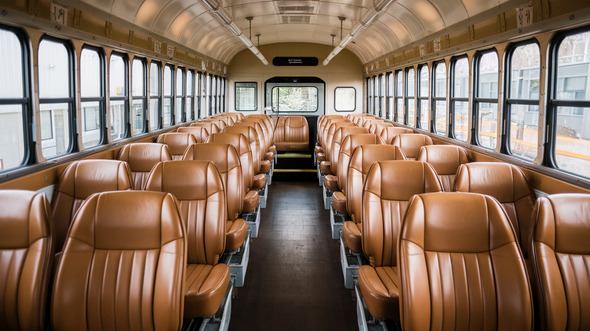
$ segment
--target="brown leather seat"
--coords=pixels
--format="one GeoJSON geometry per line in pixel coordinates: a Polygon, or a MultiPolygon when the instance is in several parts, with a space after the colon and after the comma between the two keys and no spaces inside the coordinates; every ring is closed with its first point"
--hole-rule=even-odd
{"type": "Polygon", "coordinates": [[[56,252],[61,252],[72,219],[80,207],[84,200],[94,193],[119,190],[131,190],[133,183],[128,163],[123,161],[111,160],[83,160],[72,162],[65,170],[61,176],[52,202],[53,219],[55,224],[54,229],[55,244],[56,252]]]}
{"type": "Polygon", "coordinates": [[[177,198],[180,214],[185,224],[188,249],[188,262],[185,289],[184,318],[191,318],[211,316],[218,310],[229,284],[230,278],[229,268],[224,264],[218,264],[219,259],[225,250],[227,210],[223,182],[214,164],[208,161],[168,161],[160,163],[153,169],[148,180],[147,190],[172,193],[177,198]]]}
{"type": "Polygon", "coordinates": [[[206,118],[208,119],[204,119],[203,122],[208,123],[214,123],[218,128],[219,132],[220,132],[225,128],[226,124],[222,119],[218,118],[206,118]]]}
{"type": "Polygon", "coordinates": [[[341,115],[323,115],[317,119],[317,134],[316,138],[317,144],[315,145],[321,149],[322,147],[320,135],[323,134],[323,131],[325,127],[327,121],[331,119],[336,119],[349,120],[349,119],[344,117],[341,115]]]}
{"type": "Polygon", "coordinates": [[[249,123],[255,125],[255,129],[259,136],[261,147],[261,159],[268,160],[272,160],[274,157],[274,152],[270,151],[272,143],[272,132],[267,126],[264,119],[260,118],[250,117],[245,117],[239,122],[234,125],[248,124],[249,123]]]}
{"type": "MultiPolygon", "coordinates": [[[[373,144],[383,144],[382,140],[374,134],[370,134],[351,134],[346,137],[343,142],[340,150],[338,163],[342,165],[338,167],[337,179],[337,184],[340,191],[338,192],[334,192],[332,196],[332,205],[337,212],[344,215],[347,215],[346,193],[347,191],[346,186],[349,167],[349,163],[353,153],[357,146],[373,144]]],[[[328,175],[325,179],[326,186],[331,185],[333,180],[332,175],[328,175]]],[[[366,128],[361,128],[362,130],[366,130],[366,128]]]]}
{"type": "Polygon", "coordinates": [[[431,192],[441,192],[442,188],[434,170],[428,163],[417,161],[382,161],[374,164],[367,176],[363,191],[362,244],[363,252],[371,264],[359,269],[359,285],[368,308],[373,316],[380,319],[392,319],[399,320],[399,277],[397,256],[398,244],[402,220],[408,207],[411,198],[416,194],[431,192]]]}
{"type": "Polygon", "coordinates": [[[395,138],[396,137],[401,134],[412,134],[413,130],[408,128],[398,127],[387,127],[382,130],[380,136],[383,139],[386,144],[392,144],[395,138]]]}
{"type": "Polygon", "coordinates": [[[387,160],[405,160],[403,153],[393,145],[360,145],[354,151],[349,164],[346,187],[346,204],[348,213],[353,221],[346,221],[343,226],[342,233],[343,239],[347,246],[351,251],[359,253],[362,252],[361,238],[362,232],[362,204],[363,188],[366,177],[372,165],[376,162],[387,160]]]}
{"type": "Polygon", "coordinates": [[[253,167],[253,173],[256,174],[261,171],[261,163],[263,156],[261,155],[263,147],[263,142],[260,140],[261,138],[257,133],[254,127],[253,123],[246,123],[240,122],[233,126],[225,128],[221,133],[236,133],[243,134],[247,139],[252,153],[253,167]]]}
{"type": "Polygon", "coordinates": [[[252,154],[247,139],[244,135],[236,133],[218,133],[210,136],[207,142],[210,143],[216,143],[229,144],[234,147],[240,158],[240,162],[242,169],[244,184],[244,200],[242,212],[245,213],[249,213],[255,210],[259,202],[259,193],[256,191],[260,189],[266,184],[266,178],[264,174],[253,175],[252,154]]]}
{"type": "Polygon", "coordinates": [[[273,120],[273,142],[276,146],[277,144],[285,141],[285,129],[284,131],[285,122],[287,118],[287,116],[281,116],[279,117],[273,117],[272,122],[273,120]]]}
{"type": "Polygon", "coordinates": [[[324,147],[325,155],[325,161],[320,161],[320,170],[322,174],[332,174],[331,169],[331,161],[330,163],[333,147],[334,141],[334,137],[339,129],[343,127],[357,127],[351,122],[347,121],[345,122],[338,122],[330,124],[326,134],[325,142],[326,146],[324,147]]]}
{"type": "Polygon", "coordinates": [[[226,250],[231,251],[235,250],[242,246],[248,230],[245,220],[238,218],[243,208],[244,190],[243,186],[244,184],[242,171],[238,154],[233,146],[229,144],[208,143],[191,145],[184,154],[183,160],[204,160],[213,162],[217,168],[222,179],[225,190],[227,211],[226,232],[226,250]]]}
{"type": "Polygon", "coordinates": [[[200,126],[191,126],[187,127],[179,127],[177,131],[178,132],[185,132],[190,133],[194,135],[197,143],[204,143],[210,134],[207,128],[200,126]]]}
{"type": "Polygon", "coordinates": [[[434,144],[432,140],[429,136],[421,134],[401,134],[394,138],[392,145],[399,147],[403,152],[408,160],[415,160],[417,157],[421,147],[434,144]]]}
{"type": "Polygon", "coordinates": [[[284,141],[274,141],[278,151],[309,151],[309,127],[306,118],[302,116],[288,116],[284,124],[284,141]]]}
{"type": "Polygon", "coordinates": [[[382,132],[385,128],[392,127],[393,127],[393,124],[389,122],[381,121],[373,121],[369,128],[369,132],[375,134],[379,136],[381,136],[382,132]]]}
{"type": "Polygon", "coordinates": [[[454,189],[459,192],[471,192],[485,194],[489,195],[497,199],[505,209],[514,228],[524,257],[528,259],[528,243],[530,239],[531,225],[531,220],[535,199],[534,194],[530,188],[524,175],[518,167],[507,163],[495,162],[477,162],[462,164],[459,168],[454,189]]]}
{"type": "Polygon", "coordinates": [[[159,135],[156,142],[158,143],[167,144],[172,160],[178,160],[182,159],[183,154],[187,147],[198,142],[197,141],[192,133],[185,132],[175,132],[171,133],[166,133],[159,135]]]}
{"type": "Polygon", "coordinates": [[[533,228],[531,244],[529,248],[534,272],[536,288],[536,307],[542,330],[590,330],[590,292],[588,274],[590,247],[590,194],[556,194],[538,199],[534,209],[533,228]]]}
{"type": "Polygon", "coordinates": [[[318,133],[319,145],[320,147],[315,150],[317,160],[321,162],[322,161],[326,161],[326,153],[329,146],[327,142],[328,132],[329,128],[332,123],[347,122],[351,122],[345,118],[341,116],[337,116],[339,117],[334,117],[326,119],[326,120],[318,129],[318,133]]]}
{"type": "Polygon", "coordinates": [[[208,131],[209,135],[216,133],[219,133],[220,131],[219,127],[214,123],[212,122],[208,122],[200,121],[198,122],[192,123],[191,122],[190,127],[202,127],[206,129],[208,131]]]}
{"type": "Polygon", "coordinates": [[[183,310],[183,287],[187,257],[186,234],[173,195],[158,192],[130,191],[125,192],[107,192],[94,195],[84,202],[74,220],[56,271],[52,302],[52,322],[54,330],[85,330],[89,329],[120,330],[150,329],[155,330],[179,330],[182,324],[183,310]]]}
{"type": "Polygon", "coordinates": [[[133,181],[133,189],[138,190],[144,190],[148,175],[152,168],[159,162],[171,160],[171,157],[167,145],[156,143],[132,143],[123,146],[119,153],[117,159],[128,163],[130,168],[133,181]]]}
{"type": "Polygon", "coordinates": [[[398,254],[401,289],[400,294],[401,321],[403,330],[531,330],[533,321],[531,292],[524,262],[513,231],[505,213],[495,199],[485,195],[464,193],[433,193],[419,195],[413,198],[403,221],[398,254]]]}
{"type": "Polygon", "coordinates": [[[438,176],[441,181],[444,191],[449,192],[453,191],[457,172],[460,165],[469,162],[469,158],[465,149],[459,146],[453,145],[428,145],[421,148],[416,160],[427,162],[433,166],[436,171],[438,176]]]}
{"type": "MultiPolygon", "coordinates": [[[[326,174],[324,184],[325,188],[331,191],[336,191],[340,190],[338,184],[338,180],[339,162],[340,154],[342,143],[346,137],[352,134],[365,134],[369,133],[368,129],[354,126],[346,126],[338,129],[335,133],[331,149],[330,170],[332,174],[326,174]]],[[[374,142],[367,142],[367,144],[377,144],[382,142],[379,140],[375,139],[374,142]]]]}
{"type": "Polygon", "coordinates": [[[1,190],[0,195],[0,296],[3,300],[0,306],[0,329],[9,330],[45,330],[46,304],[54,246],[52,223],[49,205],[45,194],[30,191],[14,190],[1,190]]]}

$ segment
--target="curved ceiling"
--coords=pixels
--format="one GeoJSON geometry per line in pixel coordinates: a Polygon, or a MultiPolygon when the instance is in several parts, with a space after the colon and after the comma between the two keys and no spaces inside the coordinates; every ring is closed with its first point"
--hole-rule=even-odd
{"type": "MultiPolygon", "coordinates": [[[[340,41],[341,28],[344,37],[360,22],[363,16],[388,0],[315,0],[311,1],[287,0],[221,0],[221,6],[246,37],[252,36],[254,46],[286,42],[305,42],[337,46],[340,41]],[[253,17],[250,32],[248,17],[253,17]],[[345,18],[341,23],[339,17],[345,18]]],[[[82,0],[88,5],[188,47],[199,53],[228,64],[237,53],[246,48],[245,44],[220,21],[208,8],[202,0],[82,0]]],[[[366,63],[451,26],[500,5],[508,0],[395,0],[346,47],[359,57],[362,63],[366,63]]]]}

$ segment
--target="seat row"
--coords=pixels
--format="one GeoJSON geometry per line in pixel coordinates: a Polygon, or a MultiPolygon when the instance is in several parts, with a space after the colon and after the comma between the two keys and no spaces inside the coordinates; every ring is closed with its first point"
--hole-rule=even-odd
{"type": "Polygon", "coordinates": [[[273,122],[275,127],[274,136],[274,143],[276,144],[277,150],[287,152],[292,151],[307,152],[309,149],[309,126],[306,118],[302,116],[282,116],[280,117],[274,117],[273,122]]]}

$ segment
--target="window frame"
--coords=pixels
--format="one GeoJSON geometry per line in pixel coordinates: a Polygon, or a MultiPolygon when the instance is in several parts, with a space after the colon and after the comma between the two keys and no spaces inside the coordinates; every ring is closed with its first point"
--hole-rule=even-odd
{"type": "MultiPolygon", "coordinates": [[[[109,115],[110,113],[110,109],[111,101],[123,101],[124,107],[124,114],[123,121],[124,129],[122,137],[110,141],[125,139],[131,137],[130,120],[130,107],[129,103],[130,99],[129,90],[130,83],[129,81],[130,65],[129,56],[125,53],[114,51],[109,55],[109,89],[108,93],[109,105],[109,115]],[[110,95],[110,91],[111,87],[110,85],[111,69],[110,63],[113,56],[118,56],[122,58],[124,65],[124,90],[125,92],[123,96],[116,96],[114,97],[110,95]]],[[[109,131],[109,140],[112,136],[112,132],[109,131]]],[[[109,128],[112,120],[109,116],[109,128]]]]}
{"type": "MultiPolygon", "coordinates": [[[[495,53],[498,60],[498,72],[496,75],[498,85],[501,84],[500,79],[500,58],[496,47],[486,48],[488,49],[478,50],[474,55],[471,67],[473,79],[472,87],[471,116],[472,120],[471,131],[471,144],[475,145],[488,150],[495,151],[500,141],[499,132],[496,132],[496,145],[493,147],[487,147],[482,145],[479,138],[479,133],[480,129],[479,125],[480,105],[483,103],[492,103],[496,104],[496,113],[498,113],[500,91],[498,89],[496,98],[488,98],[480,97],[479,85],[480,79],[480,63],[483,56],[490,53],[495,53]]],[[[501,119],[497,117],[496,124],[496,129],[498,124],[501,119]]]]}
{"type": "Polygon", "coordinates": [[[399,100],[402,100],[401,104],[404,109],[405,105],[404,99],[405,95],[405,87],[404,89],[405,78],[404,69],[399,69],[394,72],[394,98],[395,112],[393,120],[395,123],[405,124],[405,116],[406,118],[405,110],[402,120],[399,119],[400,112],[399,111],[399,100]],[[401,82],[402,88],[400,89],[398,85],[398,78],[401,77],[401,82]]]}
{"type": "Polygon", "coordinates": [[[337,112],[344,112],[344,113],[348,112],[352,112],[356,111],[356,103],[357,93],[356,88],[355,88],[352,86],[336,86],[334,89],[334,110],[337,112]],[[354,108],[351,110],[338,110],[336,107],[336,90],[340,89],[344,89],[345,88],[352,88],[354,91],[354,108]]]}
{"type": "Polygon", "coordinates": [[[425,64],[418,65],[416,73],[416,92],[415,94],[417,99],[416,104],[416,128],[431,132],[432,120],[430,104],[429,100],[431,93],[430,86],[431,88],[430,81],[431,78],[430,73],[431,69],[427,63],[423,63],[425,64]],[[428,114],[428,128],[422,128],[422,101],[426,100],[429,109],[427,110],[428,114]],[[420,93],[422,85],[421,72],[424,67],[428,70],[427,75],[427,80],[426,84],[427,90],[426,96],[421,96],[420,93]]]}
{"type": "Polygon", "coordinates": [[[431,77],[431,88],[430,92],[431,98],[431,132],[438,134],[442,136],[449,137],[449,133],[451,132],[449,116],[449,103],[447,99],[447,95],[449,95],[449,88],[448,84],[449,80],[449,71],[445,59],[441,59],[432,63],[432,68],[430,73],[431,77]],[[436,103],[440,101],[445,101],[446,114],[445,116],[446,122],[445,124],[446,132],[441,134],[437,132],[437,127],[436,123],[437,113],[436,103]],[[437,89],[436,84],[437,78],[436,73],[436,69],[441,63],[445,69],[445,91],[444,96],[437,96],[437,89]]]}
{"type": "Polygon", "coordinates": [[[370,76],[368,77],[366,77],[365,82],[366,83],[367,95],[366,113],[369,114],[371,114],[372,110],[373,90],[372,92],[372,81],[370,76]]]}
{"type": "Polygon", "coordinates": [[[417,93],[416,88],[417,84],[416,77],[417,72],[415,66],[411,66],[404,68],[404,99],[405,115],[405,119],[404,124],[412,127],[416,127],[416,113],[417,115],[416,106],[416,97],[417,93]],[[409,96],[408,87],[409,89],[409,84],[407,84],[409,73],[412,69],[414,73],[413,96],[409,96]],[[414,102],[414,125],[410,125],[409,102],[412,98],[414,102]]]}
{"type": "Polygon", "coordinates": [[[390,72],[385,73],[386,80],[385,85],[386,83],[386,103],[385,108],[386,106],[385,119],[388,120],[392,120],[394,109],[394,88],[395,80],[394,78],[395,76],[393,71],[388,71],[390,72]]]}
{"type": "Polygon", "coordinates": [[[287,88],[289,87],[294,88],[312,88],[316,90],[316,105],[314,110],[312,111],[307,111],[297,110],[293,111],[287,110],[280,110],[279,106],[280,104],[278,100],[277,101],[277,107],[275,111],[274,106],[273,107],[273,112],[281,113],[314,113],[320,110],[320,97],[319,92],[320,94],[319,88],[316,86],[310,85],[290,86],[286,85],[282,86],[273,86],[270,90],[271,101],[271,105],[275,104],[274,103],[274,89],[287,88]]]}
{"type": "Polygon", "coordinates": [[[380,102],[379,104],[380,95],[379,76],[377,75],[372,76],[373,92],[374,90],[373,97],[373,110],[371,114],[375,116],[377,116],[380,111],[380,102]]]}
{"type": "MultiPolygon", "coordinates": [[[[148,95],[148,86],[149,82],[147,76],[148,78],[148,72],[147,59],[144,57],[134,57],[131,63],[131,69],[133,65],[133,62],[137,60],[140,61],[143,67],[143,78],[142,76],[143,82],[143,96],[139,96],[135,97],[131,92],[131,105],[133,105],[133,100],[142,99],[144,104],[143,113],[143,128],[135,135],[131,132],[131,136],[137,136],[149,132],[148,123],[148,110],[149,106],[148,101],[149,96],[148,95]]],[[[133,72],[130,74],[133,75],[133,72]]]]}
{"type": "MultiPolygon", "coordinates": [[[[150,84],[149,89],[149,95],[148,97],[150,104],[148,107],[151,107],[151,99],[158,99],[158,108],[155,112],[158,114],[157,123],[155,126],[154,131],[163,129],[163,104],[163,69],[162,62],[152,60],[149,64],[149,76],[148,83],[150,84]],[[151,69],[152,65],[156,65],[158,74],[157,81],[158,82],[157,91],[156,95],[152,95],[151,82],[151,75],[152,71],[151,69]]],[[[148,124],[152,122],[153,118],[148,118],[148,124]]],[[[150,133],[152,130],[151,125],[147,126],[150,133]]],[[[147,112],[151,115],[151,109],[147,112]]]]}
{"type": "MultiPolygon", "coordinates": [[[[447,106],[449,110],[449,130],[448,137],[462,142],[469,143],[469,137],[464,141],[457,138],[455,133],[456,129],[455,102],[466,102],[469,106],[469,86],[468,88],[467,97],[455,97],[455,70],[457,62],[462,59],[466,59],[468,64],[468,69],[471,70],[469,62],[469,58],[466,53],[462,55],[452,57],[449,64],[449,70],[447,71],[448,79],[449,83],[447,87],[448,88],[447,92],[449,96],[449,100],[447,106]]],[[[469,127],[466,132],[469,136],[469,127]]],[[[467,111],[468,113],[467,115],[469,119],[469,109],[467,111]]],[[[469,78],[468,83],[469,85],[469,78]]]]}
{"type": "Polygon", "coordinates": [[[166,128],[171,127],[175,125],[175,98],[176,90],[175,86],[176,80],[176,70],[175,65],[170,63],[166,63],[163,67],[162,86],[162,112],[161,116],[162,120],[162,128],[166,128]],[[166,95],[165,74],[166,68],[169,68],[171,77],[170,78],[170,95],[166,95]],[[165,103],[166,99],[170,99],[170,117],[168,125],[167,125],[164,112],[165,103]]]}
{"type": "MultiPolygon", "coordinates": [[[[99,141],[97,145],[89,147],[87,148],[92,148],[98,146],[107,144],[108,140],[106,126],[107,121],[106,102],[106,55],[103,48],[85,44],[81,47],[80,56],[85,49],[94,51],[99,55],[100,71],[100,96],[96,97],[83,97],[81,90],[82,72],[80,72],[80,106],[86,102],[99,102],[99,141]]],[[[86,131],[85,124],[85,116],[82,116],[81,127],[77,130],[81,134],[86,131]]],[[[80,112],[82,112],[84,108],[80,107],[80,112]]],[[[79,65],[81,66],[81,60],[79,65]]]]}
{"type": "Polygon", "coordinates": [[[186,122],[186,115],[185,111],[186,111],[185,107],[186,103],[186,68],[179,66],[175,66],[174,87],[174,107],[172,125],[179,125],[186,122]],[[180,72],[182,74],[181,81],[181,92],[178,96],[178,76],[180,72]],[[180,119],[176,119],[177,111],[176,107],[180,106],[180,112],[179,110],[180,119]],[[179,102],[179,98],[180,100],[180,105],[179,102]]]}

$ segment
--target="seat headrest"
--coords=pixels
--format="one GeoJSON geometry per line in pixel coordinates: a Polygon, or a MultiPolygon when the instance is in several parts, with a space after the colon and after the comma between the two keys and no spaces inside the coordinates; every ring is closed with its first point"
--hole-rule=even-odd
{"type": "Polygon", "coordinates": [[[346,137],[353,134],[369,134],[369,130],[367,128],[352,126],[347,126],[339,128],[336,132],[335,137],[336,141],[341,142],[343,142],[346,137]]]}
{"type": "Polygon", "coordinates": [[[289,116],[284,125],[293,128],[299,128],[303,127],[308,126],[307,120],[302,116],[289,116]]]}
{"type": "Polygon", "coordinates": [[[353,168],[364,174],[368,173],[371,166],[376,162],[386,160],[404,160],[405,158],[400,149],[395,146],[378,144],[364,145],[358,145],[354,151],[349,164],[349,168],[353,168]]]}
{"type": "Polygon", "coordinates": [[[149,172],[157,162],[172,160],[167,145],[159,143],[132,143],[123,146],[119,153],[118,159],[128,163],[131,171],[136,172],[149,172]]]}
{"type": "Polygon", "coordinates": [[[177,160],[175,161],[167,161],[157,164],[151,172],[147,181],[146,190],[172,193],[178,200],[204,200],[213,194],[223,191],[223,183],[216,167],[211,161],[183,160],[177,160]]]}
{"type": "Polygon", "coordinates": [[[207,143],[220,143],[233,145],[239,155],[242,155],[250,151],[250,147],[248,142],[247,137],[242,134],[238,133],[216,133],[218,134],[213,134],[208,137],[207,143]]]}
{"type": "Polygon", "coordinates": [[[162,143],[168,145],[169,150],[171,155],[182,155],[188,146],[197,143],[197,142],[193,134],[185,132],[174,132],[172,133],[166,133],[159,135],[157,139],[157,143],[162,143]]]}
{"type": "Polygon", "coordinates": [[[210,134],[208,129],[204,127],[194,126],[189,126],[187,127],[179,127],[177,131],[178,132],[183,132],[192,133],[195,137],[198,143],[199,142],[203,142],[209,135],[210,134]]]}
{"type": "Polygon", "coordinates": [[[417,157],[421,147],[427,145],[432,145],[433,143],[432,139],[429,136],[421,134],[400,134],[393,139],[393,145],[401,148],[404,152],[408,158],[415,158],[417,157]]]}
{"type": "Polygon", "coordinates": [[[573,194],[557,194],[544,197],[538,199],[533,214],[536,218],[536,222],[534,226],[534,241],[541,242],[552,248],[555,252],[567,254],[571,254],[586,255],[590,254],[590,211],[590,194],[573,194]]]}
{"type": "Polygon", "coordinates": [[[0,190],[0,249],[14,249],[27,248],[32,244],[39,239],[49,236],[50,232],[49,226],[52,222],[52,218],[48,201],[44,193],[40,193],[32,191],[18,190],[0,190]]]}
{"type": "Polygon", "coordinates": [[[459,146],[451,145],[428,145],[426,146],[422,146],[416,160],[427,162],[432,165],[439,175],[455,175],[460,165],[469,162],[468,154],[465,149],[459,146]]]}
{"type": "Polygon", "coordinates": [[[375,163],[369,171],[365,184],[364,190],[372,193],[384,200],[409,201],[413,195],[417,194],[433,192],[442,192],[442,186],[434,170],[430,164],[419,161],[410,161],[399,160],[395,161],[380,161],[375,163]]]}
{"type": "Polygon", "coordinates": [[[392,144],[395,137],[401,134],[412,134],[413,130],[408,128],[398,127],[387,127],[382,130],[380,135],[381,137],[385,142],[385,143],[392,144]]]}
{"type": "Polygon", "coordinates": [[[164,244],[184,237],[181,219],[174,197],[170,194],[158,192],[136,191],[120,191],[118,192],[106,192],[93,195],[83,203],[75,217],[68,237],[77,239],[97,249],[117,250],[134,249],[132,250],[160,249],[164,244]]]}
{"type": "Polygon", "coordinates": [[[203,127],[207,129],[209,133],[210,134],[219,133],[220,130],[216,123],[210,122],[198,121],[200,122],[192,123],[191,122],[190,127],[203,127]]]}
{"type": "Polygon", "coordinates": [[[127,162],[116,160],[91,159],[87,160],[74,161],[68,166],[62,175],[57,190],[76,199],[85,199],[95,193],[100,192],[122,190],[130,190],[132,187],[132,180],[130,168],[127,162]]]}
{"type": "Polygon", "coordinates": [[[240,162],[239,157],[234,147],[230,144],[212,143],[208,143],[206,144],[196,144],[189,146],[183,157],[183,160],[193,160],[210,161],[214,163],[220,173],[226,173],[233,169],[240,167],[240,162]]]}
{"type": "Polygon", "coordinates": [[[355,124],[351,122],[347,121],[341,121],[343,122],[339,122],[331,123],[328,129],[328,134],[331,135],[335,134],[335,133],[339,128],[346,127],[351,127],[355,126],[355,124]]]}
{"type": "Polygon", "coordinates": [[[492,196],[497,199],[501,203],[507,203],[516,201],[532,193],[524,175],[519,168],[511,164],[499,162],[475,162],[462,164],[459,168],[455,184],[455,191],[464,192],[471,192],[485,194],[492,196]]]}
{"type": "Polygon", "coordinates": [[[351,134],[344,139],[341,146],[341,153],[345,153],[347,155],[351,156],[356,148],[361,145],[378,144],[382,144],[382,140],[374,134],[367,133],[363,134],[351,134]]]}
{"type": "Polygon", "coordinates": [[[449,192],[447,193],[427,193],[414,196],[410,203],[403,222],[401,239],[411,241],[426,251],[465,253],[477,253],[489,251],[510,243],[517,243],[506,212],[494,198],[481,194],[449,192]]]}

